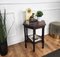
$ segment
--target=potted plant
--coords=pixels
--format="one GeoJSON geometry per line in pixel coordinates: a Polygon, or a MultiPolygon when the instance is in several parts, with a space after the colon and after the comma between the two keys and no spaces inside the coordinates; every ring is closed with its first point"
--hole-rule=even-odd
{"type": "Polygon", "coordinates": [[[8,51],[7,40],[7,36],[6,25],[6,21],[5,23],[6,19],[6,10],[4,10],[4,20],[2,17],[1,10],[0,13],[0,53],[2,56],[6,55],[8,51]]]}
{"type": "Polygon", "coordinates": [[[41,11],[37,11],[36,15],[39,22],[40,20],[41,22],[41,18],[39,18],[43,16],[43,12],[41,11]]]}

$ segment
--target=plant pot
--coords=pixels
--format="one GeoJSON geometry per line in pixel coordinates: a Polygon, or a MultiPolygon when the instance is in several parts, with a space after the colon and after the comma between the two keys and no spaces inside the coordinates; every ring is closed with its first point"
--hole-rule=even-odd
{"type": "Polygon", "coordinates": [[[37,17],[38,21],[41,21],[42,19],[42,17],[37,17]]]}
{"type": "Polygon", "coordinates": [[[0,44],[0,54],[3,56],[5,56],[8,52],[7,40],[5,40],[1,43],[0,44]]]}

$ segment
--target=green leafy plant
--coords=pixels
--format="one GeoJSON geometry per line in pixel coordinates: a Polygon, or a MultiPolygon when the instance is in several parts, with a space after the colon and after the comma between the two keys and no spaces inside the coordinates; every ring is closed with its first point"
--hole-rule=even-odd
{"type": "Polygon", "coordinates": [[[6,19],[6,10],[4,10],[4,18],[2,18],[1,10],[0,13],[0,54],[2,55],[6,55],[8,51],[7,42],[7,36],[6,25],[6,21],[5,23],[6,19]]]}
{"type": "Polygon", "coordinates": [[[6,15],[4,11],[4,18],[3,20],[2,15],[0,11],[0,42],[2,43],[5,38],[7,38],[7,34],[5,21],[6,19],[5,15],[6,15]]]}
{"type": "Polygon", "coordinates": [[[42,17],[43,16],[43,12],[41,11],[37,11],[36,16],[38,17],[42,17]]]}

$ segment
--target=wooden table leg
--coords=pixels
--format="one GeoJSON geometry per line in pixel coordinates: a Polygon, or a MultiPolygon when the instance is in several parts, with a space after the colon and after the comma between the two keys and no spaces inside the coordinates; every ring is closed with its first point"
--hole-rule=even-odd
{"type": "Polygon", "coordinates": [[[35,52],[35,29],[33,29],[33,52],[35,52]]]}
{"type": "Polygon", "coordinates": [[[42,48],[44,48],[44,26],[42,29],[42,48]]]}
{"type": "Polygon", "coordinates": [[[25,41],[25,48],[27,48],[27,40],[28,34],[28,30],[24,25],[24,29],[25,41]]]}

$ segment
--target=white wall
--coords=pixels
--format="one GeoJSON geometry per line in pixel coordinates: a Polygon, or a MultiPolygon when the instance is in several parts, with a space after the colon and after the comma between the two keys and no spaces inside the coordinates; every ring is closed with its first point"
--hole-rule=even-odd
{"type": "MultiPolygon", "coordinates": [[[[8,45],[11,45],[24,41],[24,32],[23,27],[24,17],[24,13],[23,12],[28,8],[30,8],[34,11],[32,12],[37,12],[35,11],[39,10],[43,11],[44,15],[43,15],[42,19],[45,20],[46,24],[45,31],[45,35],[48,34],[48,27],[50,22],[55,21],[59,21],[60,19],[60,8],[59,4],[60,6],[60,1],[58,0],[48,0],[50,1],[46,0],[41,0],[43,1],[37,0],[39,1],[35,0],[36,1],[28,0],[29,1],[25,0],[20,1],[16,0],[11,1],[13,0],[1,0],[0,3],[0,8],[3,12],[3,9],[6,9],[7,13],[6,17],[7,15],[7,29],[8,31],[11,26],[13,22],[13,25],[8,35],[7,41],[8,39],[8,45]]],[[[37,33],[38,34],[40,34],[42,32],[38,30],[37,33]]],[[[30,30],[29,32],[31,33],[30,30]]]]}
{"type": "Polygon", "coordinates": [[[60,2],[60,0],[1,0],[0,3],[34,3],[45,2],[60,2]]]}

